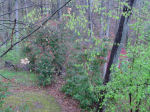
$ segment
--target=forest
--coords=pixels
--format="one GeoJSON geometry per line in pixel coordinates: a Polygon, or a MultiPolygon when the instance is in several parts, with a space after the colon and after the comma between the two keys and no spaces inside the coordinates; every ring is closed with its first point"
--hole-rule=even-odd
{"type": "Polygon", "coordinates": [[[0,0],[0,112],[150,112],[150,0],[0,0]]]}

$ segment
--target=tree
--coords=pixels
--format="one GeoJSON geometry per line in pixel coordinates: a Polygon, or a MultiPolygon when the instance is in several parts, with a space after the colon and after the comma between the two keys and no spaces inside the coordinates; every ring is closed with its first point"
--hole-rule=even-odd
{"type": "Polygon", "coordinates": [[[90,38],[91,38],[93,30],[92,29],[92,4],[93,0],[88,0],[88,16],[89,26],[88,24],[90,34],[90,38]]]}
{"type": "MultiPolygon", "coordinates": [[[[61,6],[62,0],[57,0],[57,7],[60,8],[61,6]]],[[[62,10],[59,10],[58,13],[58,18],[61,19],[62,14],[62,10]]]]}
{"type": "MultiPolygon", "coordinates": [[[[19,13],[18,8],[19,10],[19,4],[18,0],[15,0],[15,10],[16,8],[15,15],[16,21],[20,20],[19,19],[19,13]]],[[[20,38],[19,37],[19,26],[17,22],[16,24],[16,39],[20,38]]]]}
{"type": "MultiPolygon", "coordinates": [[[[114,42],[111,52],[109,60],[106,71],[106,75],[105,73],[103,84],[105,85],[110,81],[111,75],[110,77],[112,64],[116,64],[118,59],[118,57],[120,53],[121,49],[120,50],[121,46],[120,48],[121,43],[126,37],[127,36],[123,34],[126,30],[125,26],[126,28],[128,23],[128,22],[131,15],[131,13],[133,6],[134,5],[136,0],[130,0],[126,3],[128,3],[128,6],[124,6],[123,11],[123,13],[120,20],[119,26],[114,42]]],[[[105,97],[104,98],[105,91],[101,91],[100,94],[101,94],[104,96],[99,99],[99,103],[97,108],[97,112],[99,111],[102,112],[104,111],[104,109],[101,104],[102,104],[103,101],[105,97]]]]}

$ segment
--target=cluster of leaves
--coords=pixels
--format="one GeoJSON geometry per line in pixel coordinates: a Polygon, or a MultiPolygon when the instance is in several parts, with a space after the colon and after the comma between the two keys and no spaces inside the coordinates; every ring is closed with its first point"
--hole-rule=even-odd
{"type": "Polygon", "coordinates": [[[71,96],[75,99],[79,101],[82,108],[85,109],[93,108],[97,105],[95,105],[98,101],[98,92],[96,88],[102,84],[102,79],[101,75],[102,71],[101,71],[100,67],[104,62],[103,57],[107,56],[106,55],[107,50],[104,44],[101,44],[104,42],[100,39],[94,38],[92,43],[91,45],[91,40],[85,39],[80,39],[75,42],[77,42],[75,46],[76,46],[69,58],[70,58],[68,64],[67,71],[68,77],[66,82],[67,82],[63,87],[62,89],[66,94],[71,96]],[[86,42],[86,43],[83,42],[87,41],[86,42]],[[83,45],[84,44],[86,45],[83,45]]]}

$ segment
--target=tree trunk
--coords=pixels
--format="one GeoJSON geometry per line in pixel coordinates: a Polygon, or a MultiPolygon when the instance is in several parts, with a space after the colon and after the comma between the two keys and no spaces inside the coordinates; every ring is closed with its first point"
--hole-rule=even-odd
{"type": "MultiPolygon", "coordinates": [[[[107,26],[106,33],[106,37],[108,38],[110,33],[110,29],[111,23],[110,24],[111,18],[112,17],[107,16],[107,23],[106,21],[107,26]]],[[[106,9],[108,9],[107,13],[109,13],[111,11],[112,7],[112,0],[109,0],[108,3],[108,8],[106,9]]]]}
{"type": "MultiPolygon", "coordinates": [[[[111,73],[110,69],[112,65],[112,64],[116,64],[119,56],[120,55],[120,51],[119,53],[121,47],[123,46],[122,44],[126,39],[127,25],[131,14],[127,17],[126,17],[122,15],[120,21],[118,31],[115,38],[113,46],[111,52],[110,58],[108,64],[106,73],[104,81],[104,84],[108,83],[110,79],[110,73],[111,73]]],[[[124,6],[123,11],[125,13],[129,13],[131,11],[134,4],[136,0],[129,0],[128,3],[131,8],[130,10],[128,7],[124,6]]]]}
{"type": "Polygon", "coordinates": [[[92,3],[93,1],[92,0],[88,0],[88,19],[89,23],[88,27],[90,32],[90,39],[92,36],[92,30],[93,32],[92,25],[92,3]]]}
{"type": "Polygon", "coordinates": [[[27,9],[28,4],[27,6],[27,0],[24,0],[25,4],[26,9],[25,7],[26,17],[28,13],[28,7],[27,9]]]}
{"type": "Polygon", "coordinates": [[[43,14],[43,0],[40,0],[40,4],[41,12],[41,17],[43,14]]]}
{"type": "MultiPolygon", "coordinates": [[[[19,9],[18,5],[19,7],[18,0],[15,0],[15,10],[16,8],[15,15],[16,21],[20,20],[19,19],[19,10],[16,9],[19,9]]],[[[18,23],[16,23],[16,39],[20,38],[19,37],[19,33],[18,31],[19,29],[18,30],[18,26],[19,28],[18,23]]]]}
{"type": "MultiPolygon", "coordinates": [[[[106,38],[109,38],[110,34],[110,30],[111,22],[110,24],[111,19],[108,15],[107,18],[107,22],[106,23],[107,25],[106,34],[106,38]]],[[[104,60],[107,61],[104,63],[103,70],[103,78],[105,76],[107,65],[108,56],[106,56],[104,60]]],[[[107,10],[108,14],[111,9],[112,4],[112,0],[111,0],[109,1],[108,2],[108,12],[107,10]]],[[[105,37],[101,36],[104,38],[105,38],[105,37]]],[[[103,31],[103,30],[102,29],[102,31],[103,31]]]]}
{"type": "MultiPolygon", "coordinates": [[[[57,0],[57,4],[58,10],[61,6],[61,2],[63,2],[61,0],[57,0]]],[[[62,10],[59,10],[58,13],[58,19],[61,19],[62,14],[62,10]]]]}
{"type": "MultiPolygon", "coordinates": [[[[103,84],[106,85],[110,80],[111,68],[112,64],[115,64],[116,63],[118,59],[118,55],[120,55],[120,51],[119,53],[121,47],[119,46],[121,46],[121,42],[123,42],[123,41],[126,37],[127,36],[123,34],[126,32],[126,28],[125,27],[127,26],[129,19],[131,15],[130,11],[131,11],[134,4],[136,0],[129,0],[128,3],[128,5],[131,7],[129,8],[126,6],[124,6],[123,11],[123,13],[130,13],[129,16],[125,17],[123,14],[121,17],[118,30],[116,34],[116,35],[113,46],[111,52],[109,60],[106,71],[106,75],[105,73],[103,84]]],[[[102,105],[103,101],[105,97],[104,94],[105,96],[106,91],[101,91],[100,93],[104,96],[99,99],[99,103],[97,107],[97,112],[102,112],[104,111],[104,107],[102,105]]]]}
{"type": "Polygon", "coordinates": [[[8,0],[8,13],[9,11],[8,17],[10,21],[11,18],[12,6],[11,0],[8,0]]]}
{"type": "MultiPolygon", "coordinates": [[[[103,21],[104,17],[103,12],[102,10],[100,13],[100,38],[103,38],[104,36],[104,19],[103,21]]],[[[104,6],[104,1],[102,1],[101,4],[100,8],[103,8],[104,6]]]]}

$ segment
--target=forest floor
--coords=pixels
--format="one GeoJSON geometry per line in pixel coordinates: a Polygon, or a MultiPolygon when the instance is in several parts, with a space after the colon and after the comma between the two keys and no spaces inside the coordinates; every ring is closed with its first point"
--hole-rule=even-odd
{"type": "Polygon", "coordinates": [[[27,72],[23,72],[16,73],[11,71],[7,72],[5,71],[7,70],[2,70],[0,73],[7,73],[9,77],[10,75],[11,77],[11,81],[4,79],[1,81],[8,83],[6,82],[11,82],[10,85],[11,85],[8,90],[10,93],[10,94],[5,100],[5,105],[12,107],[17,112],[81,112],[81,110],[77,101],[72,99],[72,98],[67,96],[62,92],[60,90],[63,84],[65,84],[65,82],[62,77],[58,76],[55,78],[55,82],[50,86],[43,88],[38,86],[35,81],[35,77],[31,74],[27,72]]]}

